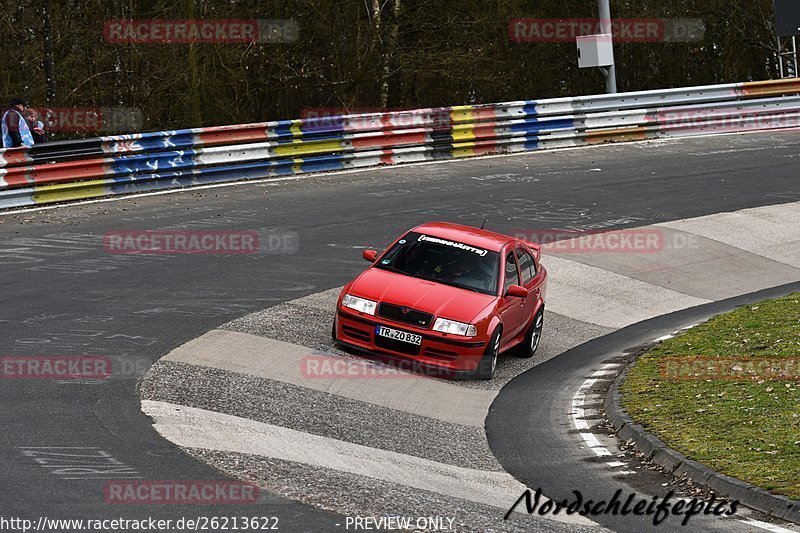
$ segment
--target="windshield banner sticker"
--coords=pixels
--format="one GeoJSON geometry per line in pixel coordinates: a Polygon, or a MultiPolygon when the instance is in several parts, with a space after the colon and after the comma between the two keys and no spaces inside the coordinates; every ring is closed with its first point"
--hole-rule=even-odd
{"type": "Polygon", "coordinates": [[[430,237],[423,234],[419,236],[418,241],[425,241],[448,246],[465,250],[473,252],[477,254],[482,257],[486,255],[489,252],[486,250],[466,245],[462,243],[438,238],[434,237],[430,237]]]}

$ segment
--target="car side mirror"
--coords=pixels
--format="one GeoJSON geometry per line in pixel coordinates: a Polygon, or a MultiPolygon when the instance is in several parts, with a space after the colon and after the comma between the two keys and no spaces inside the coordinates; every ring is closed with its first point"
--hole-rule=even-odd
{"type": "Polygon", "coordinates": [[[506,292],[506,296],[522,298],[526,298],[530,292],[526,288],[518,285],[511,285],[506,292]]]}
{"type": "Polygon", "coordinates": [[[362,251],[362,257],[366,260],[370,262],[374,262],[378,255],[378,251],[374,250],[367,249],[362,251]]]}

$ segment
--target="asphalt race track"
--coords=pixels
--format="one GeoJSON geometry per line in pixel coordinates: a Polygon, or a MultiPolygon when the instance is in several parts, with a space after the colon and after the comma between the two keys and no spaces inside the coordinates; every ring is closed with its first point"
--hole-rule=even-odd
{"type": "MultiPolygon", "coordinates": [[[[223,475],[180,451],[153,431],[152,420],[141,412],[138,383],[152,364],[178,347],[240,317],[342,285],[365,266],[359,254],[364,247],[382,248],[402,230],[427,220],[438,219],[478,225],[486,218],[490,229],[534,231],[549,228],[604,229],[642,226],[800,200],[797,166],[800,138],[794,131],[602,147],[391,168],[190,191],[0,216],[0,262],[4,267],[0,329],[0,352],[4,355],[107,355],[116,369],[107,381],[62,383],[45,380],[2,380],[0,414],[0,466],[7,489],[0,496],[3,514],[28,517],[85,518],[208,515],[278,516],[283,530],[333,530],[343,517],[281,496],[269,496],[248,509],[213,508],[111,506],[103,501],[103,484],[109,479],[210,479],[223,475]],[[291,232],[300,244],[289,253],[237,255],[114,255],[104,250],[103,235],[113,230],[216,229],[291,232]],[[114,472],[47,468],[33,459],[32,449],[99,450],[116,462],[114,472]]],[[[611,313],[607,323],[581,331],[560,330],[551,340],[550,355],[628,324],[611,313]]],[[[489,417],[489,441],[501,464],[520,479],[542,487],[548,479],[529,480],[502,449],[502,424],[489,417]]],[[[792,271],[776,269],[774,286],[791,282],[792,271]]],[[[724,298],[710,288],[698,297],[698,304],[724,298]]],[[[520,369],[509,367],[494,387],[507,382],[520,369]]],[[[347,490],[347,485],[326,487],[332,498],[347,490]]],[[[302,417],[303,404],[296,404],[294,416],[302,417]]],[[[572,380],[563,389],[575,394],[572,380]]],[[[561,406],[565,424],[569,405],[561,406]]],[[[516,380],[507,394],[517,394],[516,380]]],[[[584,463],[576,462],[570,467],[578,471],[584,463]]],[[[558,357],[545,364],[560,366],[558,357]]]]}
{"type": "MultiPolygon", "coordinates": [[[[192,455],[237,478],[254,481],[271,492],[351,515],[435,516],[446,508],[459,530],[487,531],[573,530],[591,523],[568,516],[501,517],[526,488],[539,480],[547,495],[568,493],[565,471],[577,474],[572,487],[592,487],[586,497],[598,501],[624,486],[658,497],[676,489],[685,503],[697,494],[687,487],[667,482],[618,447],[603,428],[601,391],[623,369],[629,350],[663,335],[663,326],[633,346],[624,334],[615,348],[597,353],[591,338],[603,343],[618,337],[608,333],[632,323],[636,327],[673,310],[690,308],[696,315],[708,302],[800,279],[799,203],[787,203],[634,228],[625,234],[653,238],[653,248],[635,253],[576,253],[573,247],[585,239],[567,239],[542,247],[551,271],[544,346],[533,359],[500,358],[498,377],[490,382],[439,381],[395,371],[334,348],[328,336],[339,288],[309,295],[236,319],[172,351],[149,370],[141,385],[142,407],[159,433],[192,455]],[[578,481],[594,466],[608,477],[623,477],[626,482],[604,486],[578,481]],[[506,469],[527,482],[523,486],[494,460],[496,455],[510,464],[506,469]],[[330,494],[329,486],[347,486],[348,490],[330,494]],[[563,430],[571,417],[575,431],[563,430]],[[555,364],[562,374],[548,372],[555,364]]],[[[745,510],[730,520],[702,515],[681,528],[688,531],[747,530],[755,523],[745,510]]],[[[641,531],[644,524],[639,515],[616,521],[613,515],[596,520],[619,530],[641,531]]]]}

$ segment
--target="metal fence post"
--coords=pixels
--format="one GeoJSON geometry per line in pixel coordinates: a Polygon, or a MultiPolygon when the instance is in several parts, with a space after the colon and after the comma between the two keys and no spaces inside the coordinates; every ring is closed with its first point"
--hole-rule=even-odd
{"type": "MultiPolygon", "coordinates": [[[[602,29],[602,33],[612,34],[611,14],[610,9],[609,0],[599,0],[599,18],[602,29]]],[[[606,68],[606,93],[617,93],[616,67],[615,63],[614,63],[606,68]]],[[[613,45],[613,35],[612,38],[612,47],[613,45]]]]}

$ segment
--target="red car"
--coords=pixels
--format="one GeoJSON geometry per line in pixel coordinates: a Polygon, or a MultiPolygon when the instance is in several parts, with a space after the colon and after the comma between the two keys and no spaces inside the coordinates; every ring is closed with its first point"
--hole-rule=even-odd
{"type": "Polygon", "coordinates": [[[539,245],[494,232],[451,223],[431,222],[412,229],[397,240],[382,255],[373,250],[365,250],[362,256],[373,264],[344,287],[339,297],[332,335],[335,342],[349,347],[412,363],[413,368],[431,369],[451,377],[474,377],[490,380],[494,375],[499,354],[514,349],[520,357],[531,357],[538,347],[542,331],[547,272],[540,262],[539,245]]]}

